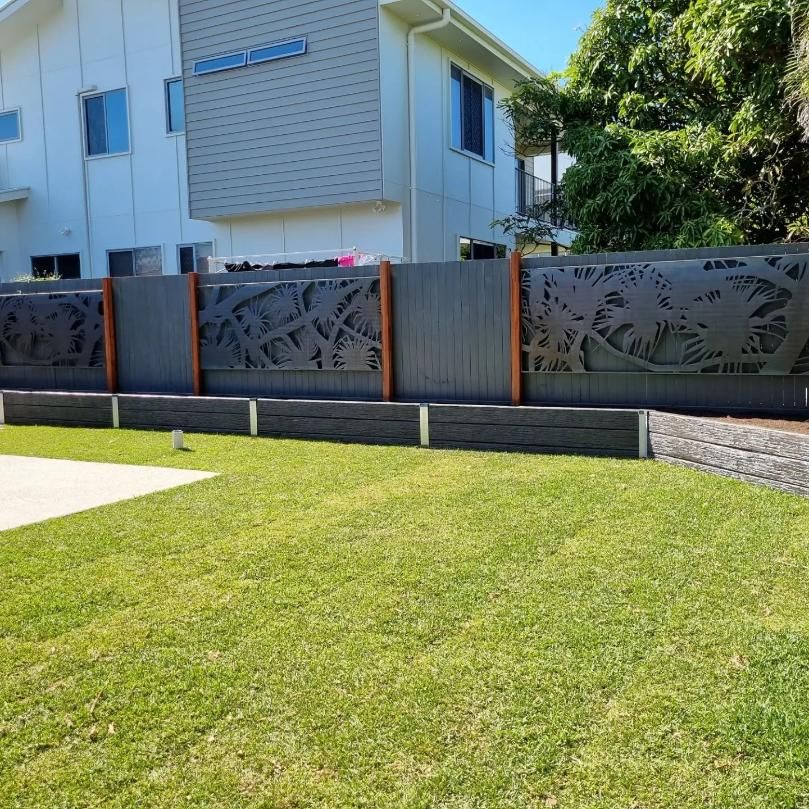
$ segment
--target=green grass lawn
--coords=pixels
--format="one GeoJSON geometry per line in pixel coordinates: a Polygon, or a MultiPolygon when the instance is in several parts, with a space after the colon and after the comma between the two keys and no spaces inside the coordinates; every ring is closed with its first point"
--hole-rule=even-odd
{"type": "Polygon", "coordinates": [[[8,427],[0,431],[0,453],[185,467],[220,472],[213,480],[0,535],[0,807],[396,807],[489,808],[809,807],[809,500],[653,463],[392,449],[228,437],[190,436],[191,453],[171,453],[168,435],[8,427]]]}

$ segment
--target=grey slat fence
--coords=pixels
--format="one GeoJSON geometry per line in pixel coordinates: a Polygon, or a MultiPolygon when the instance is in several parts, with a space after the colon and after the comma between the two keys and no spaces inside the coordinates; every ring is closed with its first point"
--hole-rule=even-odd
{"type": "MultiPolygon", "coordinates": [[[[542,328],[545,361],[563,344],[569,362],[522,368],[523,405],[550,406],[809,412],[809,340],[805,351],[800,347],[802,323],[809,325],[809,246],[785,246],[523,259],[525,340],[528,345],[542,328]],[[687,327],[707,332],[709,340],[737,328],[740,316],[750,326],[739,362],[689,370],[687,327]],[[638,308],[625,287],[632,278],[657,284],[651,322],[660,322],[660,335],[645,336],[655,350],[636,349],[638,322],[628,316],[638,308]],[[567,309],[541,311],[538,322],[527,322],[538,306],[530,287],[538,273],[546,286],[539,310],[565,286],[567,309]],[[717,312],[733,294],[742,302],[727,309],[720,326],[699,327],[699,312],[717,312]],[[692,295],[687,307],[674,298],[714,276],[723,280],[715,293],[710,285],[692,295]],[[792,365],[770,363],[791,340],[798,347],[792,365]],[[601,278],[607,291],[596,301],[588,279],[601,278]],[[601,276],[619,279],[613,289],[601,276]],[[612,319],[606,328],[604,311],[612,319]],[[578,332],[588,332],[578,344],[578,332]]],[[[404,403],[502,405],[511,402],[509,261],[496,261],[393,266],[392,299],[394,400],[404,403]]],[[[187,278],[113,279],[119,393],[187,396],[194,391],[194,373],[187,278]]],[[[353,319],[337,337],[341,364],[301,361],[307,347],[290,344],[297,352],[297,364],[275,364],[269,348],[266,362],[234,360],[233,366],[211,365],[203,346],[202,393],[217,397],[359,401],[380,401],[383,386],[375,324],[353,319]]],[[[331,282],[379,278],[379,267],[314,269],[199,276],[200,307],[215,291],[254,285],[258,293],[253,316],[272,319],[279,284],[299,284],[308,298],[327,293],[331,282]]],[[[104,367],[26,366],[5,354],[0,331],[0,390],[100,392],[106,389],[104,367]]],[[[99,280],[0,285],[0,297],[99,290],[99,280]]],[[[325,336],[348,304],[337,300],[324,324],[325,336]]],[[[363,319],[377,305],[375,288],[364,290],[363,319]]],[[[308,299],[308,316],[320,304],[308,299]]]]}

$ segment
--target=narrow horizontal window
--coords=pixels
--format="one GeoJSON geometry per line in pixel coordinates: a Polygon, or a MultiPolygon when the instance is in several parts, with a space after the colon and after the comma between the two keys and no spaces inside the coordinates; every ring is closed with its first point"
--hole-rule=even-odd
{"type": "Polygon", "coordinates": [[[62,254],[61,255],[35,256],[31,258],[32,273],[33,277],[44,279],[55,278],[63,280],[69,280],[80,279],[81,273],[80,254],[62,254]]]}
{"type": "Polygon", "coordinates": [[[243,67],[247,64],[247,55],[245,51],[206,59],[195,62],[193,71],[195,75],[200,75],[243,67]]]}
{"type": "Polygon", "coordinates": [[[459,252],[461,261],[501,259],[506,257],[507,253],[507,249],[505,245],[487,242],[466,238],[460,238],[459,243],[459,252]]]}
{"type": "Polygon", "coordinates": [[[20,122],[20,114],[19,110],[12,110],[14,111],[0,112],[0,143],[6,143],[16,141],[21,139],[20,122]]]}
{"type": "Polygon", "coordinates": [[[248,56],[248,61],[251,65],[279,59],[306,54],[307,49],[307,42],[306,38],[298,38],[250,50],[248,56]]]}

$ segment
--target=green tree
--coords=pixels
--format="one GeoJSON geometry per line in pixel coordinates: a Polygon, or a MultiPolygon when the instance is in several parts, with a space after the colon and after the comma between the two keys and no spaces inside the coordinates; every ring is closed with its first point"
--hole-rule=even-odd
{"type": "MultiPolygon", "coordinates": [[[[595,15],[564,75],[523,83],[503,105],[522,148],[545,147],[554,131],[559,133],[561,148],[577,160],[563,178],[560,204],[563,215],[576,222],[580,234],[573,247],[578,251],[628,250],[771,242],[804,235],[809,202],[809,148],[798,120],[800,108],[789,101],[788,75],[794,47],[796,14],[805,0],[609,0],[595,15]]],[[[539,225],[519,216],[502,222],[511,232],[539,225]]],[[[534,221],[545,211],[534,211],[534,221]]]]}

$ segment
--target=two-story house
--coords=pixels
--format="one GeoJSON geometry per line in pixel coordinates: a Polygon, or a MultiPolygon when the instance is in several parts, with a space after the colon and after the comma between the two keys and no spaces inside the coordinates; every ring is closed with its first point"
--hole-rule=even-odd
{"type": "Polygon", "coordinates": [[[0,7],[0,277],[56,272],[65,277],[169,274],[207,268],[208,257],[308,253],[352,249],[421,261],[495,257],[512,245],[492,222],[514,211],[519,195],[513,136],[497,106],[518,81],[537,75],[536,69],[447,0],[47,0],[9,0],[0,7]]]}

